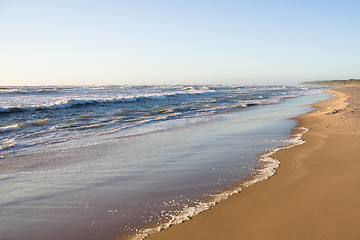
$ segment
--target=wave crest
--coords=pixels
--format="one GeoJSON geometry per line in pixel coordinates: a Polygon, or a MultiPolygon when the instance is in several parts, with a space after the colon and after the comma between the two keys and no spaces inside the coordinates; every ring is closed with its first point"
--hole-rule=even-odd
{"type": "Polygon", "coordinates": [[[10,113],[28,111],[50,110],[57,109],[61,109],[81,107],[85,105],[111,104],[116,103],[122,103],[153,100],[156,101],[166,100],[170,97],[178,97],[191,95],[198,94],[204,94],[214,92],[214,90],[204,89],[200,90],[190,90],[178,92],[156,93],[145,94],[132,96],[124,96],[109,98],[78,99],[74,98],[61,100],[44,104],[22,107],[13,106],[0,108],[0,113],[10,113]]]}

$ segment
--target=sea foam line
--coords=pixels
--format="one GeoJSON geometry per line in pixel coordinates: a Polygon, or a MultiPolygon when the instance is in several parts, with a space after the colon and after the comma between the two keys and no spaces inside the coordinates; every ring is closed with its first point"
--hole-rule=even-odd
{"type": "Polygon", "coordinates": [[[171,216],[170,220],[157,226],[144,229],[134,229],[136,233],[135,235],[131,237],[131,240],[140,240],[144,239],[149,236],[149,235],[166,229],[173,225],[181,223],[191,219],[192,217],[201,213],[209,209],[221,201],[226,199],[233,195],[242,191],[242,189],[267,179],[272,176],[276,173],[275,169],[279,167],[280,163],[278,160],[271,157],[272,155],[281,150],[291,148],[300,145],[304,144],[305,142],[302,138],[303,134],[309,130],[304,127],[300,127],[296,129],[299,129],[303,131],[299,134],[295,134],[288,140],[288,144],[284,146],[270,150],[259,156],[259,160],[262,164],[262,168],[257,169],[254,171],[255,175],[249,179],[245,180],[232,189],[213,195],[210,201],[206,202],[199,202],[194,206],[188,207],[181,211],[180,214],[171,216]]]}

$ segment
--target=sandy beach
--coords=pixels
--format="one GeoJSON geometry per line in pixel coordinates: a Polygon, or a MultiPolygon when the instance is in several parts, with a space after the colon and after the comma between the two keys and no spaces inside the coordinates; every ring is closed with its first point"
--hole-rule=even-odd
{"type": "Polygon", "coordinates": [[[317,239],[360,239],[360,229],[359,225],[360,213],[360,157],[360,87],[342,87],[331,91],[336,95],[331,99],[314,105],[317,109],[307,114],[298,117],[300,127],[304,127],[310,130],[302,136],[305,144],[277,152],[272,156],[281,162],[280,167],[276,170],[276,174],[269,179],[244,189],[240,194],[236,194],[216,205],[212,209],[194,217],[189,221],[173,226],[166,230],[154,234],[146,238],[151,240],[202,239],[317,239]]]}

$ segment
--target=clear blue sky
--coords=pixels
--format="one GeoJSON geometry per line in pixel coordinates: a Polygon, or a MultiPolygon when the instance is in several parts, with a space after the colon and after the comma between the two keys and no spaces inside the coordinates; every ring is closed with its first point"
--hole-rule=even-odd
{"type": "Polygon", "coordinates": [[[98,84],[295,84],[307,80],[360,78],[360,1],[340,0],[297,0],[254,0],[234,1],[220,0],[216,1],[176,0],[49,0],[0,0],[0,85],[98,84]]]}

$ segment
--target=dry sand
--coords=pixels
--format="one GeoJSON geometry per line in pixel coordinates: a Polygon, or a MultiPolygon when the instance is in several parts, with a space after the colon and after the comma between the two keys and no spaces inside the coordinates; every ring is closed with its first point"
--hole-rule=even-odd
{"type": "Polygon", "coordinates": [[[310,130],[302,136],[306,143],[296,147],[279,151],[273,156],[281,162],[276,174],[268,180],[256,184],[218,204],[208,211],[196,216],[189,221],[173,226],[166,230],[154,234],[146,239],[152,240],[201,239],[287,239],[360,239],[360,95],[360,87],[342,87],[333,92],[337,94],[333,99],[313,105],[319,109],[298,117],[300,127],[305,127],[310,130]]]}

